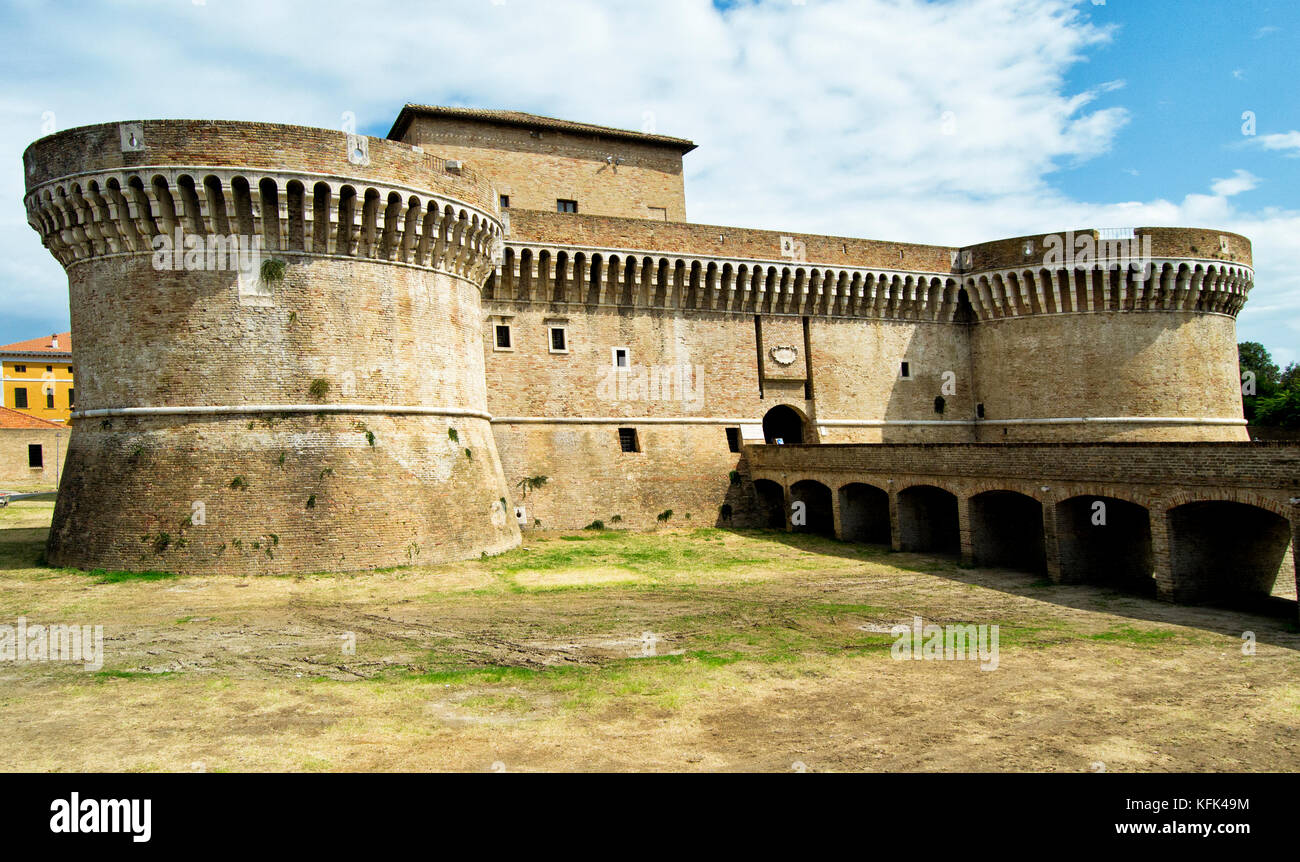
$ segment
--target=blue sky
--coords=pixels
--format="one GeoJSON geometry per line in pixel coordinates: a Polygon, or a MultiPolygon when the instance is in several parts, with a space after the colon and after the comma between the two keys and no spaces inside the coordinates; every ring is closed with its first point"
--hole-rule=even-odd
{"type": "Polygon", "coordinates": [[[690,0],[452,0],[420,5],[392,0],[357,3],[220,0],[116,0],[91,5],[15,0],[0,10],[7,46],[0,65],[0,344],[68,327],[66,277],[24,221],[20,153],[47,128],[159,116],[277,121],[338,128],[343,112],[353,112],[362,131],[383,136],[404,101],[516,109],[692,138],[701,148],[687,156],[687,205],[692,221],[961,245],[1007,236],[1084,227],[1179,225],[1237,231],[1254,240],[1257,285],[1238,322],[1239,340],[1261,340],[1282,363],[1300,359],[1300,216],[1300,102],[1295,95],[1300,4],[1273,0],[1109,0],[1104,4],[1058,0],[772,0],[765,2],[690,0]],[[1255,136],[1241,134],[1246,111],[1255,114],[1255,136]]]}

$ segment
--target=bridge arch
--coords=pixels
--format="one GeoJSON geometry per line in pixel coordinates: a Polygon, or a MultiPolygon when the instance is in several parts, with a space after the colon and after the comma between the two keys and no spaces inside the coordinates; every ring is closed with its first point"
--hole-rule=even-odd
{"type": "Polygon", "coordinates": [[[1035,498],[1019,492],[1006,490],[991,490],[976,494],[969,499],[972,554],[975,564],[1001,566],[1037,573],[1046,573],[1046,548],[1042,504],[1035,498]]]}
{"type": "Polygon", "coordinates": [[[794,482],[790,487],[790,495],[792,515],[792,530],[796,532],[805,532],[834,537],[834,526],[831,489],[821,482],[814,479],[804,479],[794,482]],[[793,519],[796,505],[802,503],[802,524],[795,523],[793,519]]]}
{"type": "Polygon", "coordinates": [[[758,512],[763,526],[772,529],[784,529],[786,525],[786,513],[785,492],[782,486],[777,482],[769,479],[757,478],[753,482],[758,512]]]}
{"type": "Polygon", "coordinates": [[[1125,591],[1150,596],[1156,594],[1155,565],[1149,509],[1135,502],[1119,498],[1093,494],[1084,494],[1071,497],[1056,503],[1056,526],[1062,582],[1101,584],[1125,591]]]}
{"type": "Polygon", "coordinates": [[[1275,594],[1293,595],[1290,582],[1296,575],[1292,528],[1289,520],[1270,508],[1236,500],[1214,500],[1202,499],[1171,507],[1167,512],[1170,552],[1170,564],[1174,595],[1178,601],[1239,604],[1257,604],[1275,594]]]}
{"type": "Polygon", "coordinates": [[[889,496],[887,491],[872,484],[861,482],[852,482],[841,486],[838,490],[841,524],[841,538],[846,541],[880,544],[890,544],[891,538],[889,496]]]}
{"type": "Polygon", "coordinates": [[[898,495],[898,516],[901,549],[907,551],[921,551],[956,552],[960,551],[960,534],[957,496],[952,492],[934,485],[918,484],[901,490],[898,495]]]}

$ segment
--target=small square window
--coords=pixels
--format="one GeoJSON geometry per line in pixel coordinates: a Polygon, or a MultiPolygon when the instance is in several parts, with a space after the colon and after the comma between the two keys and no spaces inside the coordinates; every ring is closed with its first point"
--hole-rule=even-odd
{"type": "Polygon", "coordinates": [[[511,325],[507,323],[497,323],[494,328],[495,337],[494,340],[494,349],[504,351],[513,350],[511,325]]]}
{"type": "Polygon", "coordinates": [[[910,363],[906,361],[903,361],[900,366],[900,377],[903,379],[911,379],[910,368],[910,363]]]}
{"type": "Polygon", "coordinates": [[[561,326],[551,326],[549,329],[550,343],[550,353],[568,353],[567,338],[567,331],[565,327],[561,326]]]}
{"type": "Polygon", "coordinates": [[[27,389],[24,387],[16,387],[14,390],[14,407],[17,409],[28,409],[28,404],[27,389]]]}
{"type": "Polygon", "coordinates": [[[28,444],[29,468],[43,468],[43,448],[41,444],[28,444]]]}
{"type": "Polygon", "coordinates": [[[578,213],[578,204],[576,200],[561,199],[557,199],[557,212],[562,213],[578,213]]]}
{"type": "Polygon", "coordinates": [[[509,208],[510,204],[510,200],[509,195],[502,194],[499,198],[499,204],[501,209],[505,209],[509,208]]]}
{"type": "Polygon", "coordinates": [[[613,365],[617,368],[630,368],[630,352],[628,348],[622,347],[617,347],[612,349],[613,365]]]}
{"type": "Polygon", "coordinates": [[[47,365],[46,367],[46,371],[48,372],[52,372],[53,370],[53,366],[51,365],[47,365]]]}
{"type": "Polygon", "coordinates": [[[639,452],[640,450],[637,433],[635,428],[619,428],[618,433],[621,450],[624,452],[639,452]]]}
{"type": "Polygon", "coordinates": [[[725,428],[728,446],[730,452],[737,452],[741,451],[741,446],[740,429],[732,427],[725,428]]]}

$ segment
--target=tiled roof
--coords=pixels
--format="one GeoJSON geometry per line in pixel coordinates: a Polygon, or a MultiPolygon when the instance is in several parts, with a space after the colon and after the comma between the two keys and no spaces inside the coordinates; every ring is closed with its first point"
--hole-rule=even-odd
{"type": "Polygon", "coordinates": [[[0,347],[0,353],[33,353],[66,354],[70,356],[72,352],[72,341],[70,332],[64,332],[48,336],[17,342],[0,347]],[[58,347],[52,347],[51,342],[57,338],[58,347]]]}
{"type": "Polygon", "coordinates": [[[482,109],[407,104],[403,108],[388,135],[390,139],[399,140],[415,116],[424,115],[478,120],[533,129],[546,129],[621,138],[668,146],[686,153],[697,147],[691,140],[558,119],[517,111],[482,109]]]}
{"type": "Polygon", "coordinates": [[[6,407],[0,406],[0,429],[10,429],[35,430],[46,429],[63,429],[68,426],[35,417],[17,410],[6,407]]]}

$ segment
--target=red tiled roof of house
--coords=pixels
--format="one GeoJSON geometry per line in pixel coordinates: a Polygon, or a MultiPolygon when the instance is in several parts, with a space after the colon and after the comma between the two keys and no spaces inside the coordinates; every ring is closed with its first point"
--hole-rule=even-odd
{"type": "Polygon", "coordinates": [[[38,430],[43,429],[63,429],[68,426],[62,424],[48,421],[11,408],[0,406],[0,429],[38,430]]]}
{"type": "Polygon", "coordinates": [[[71,354],[72,350],[71,332],[64,332],[42,337],[0,346],[0,353],[55,353],[71,354]]]}

